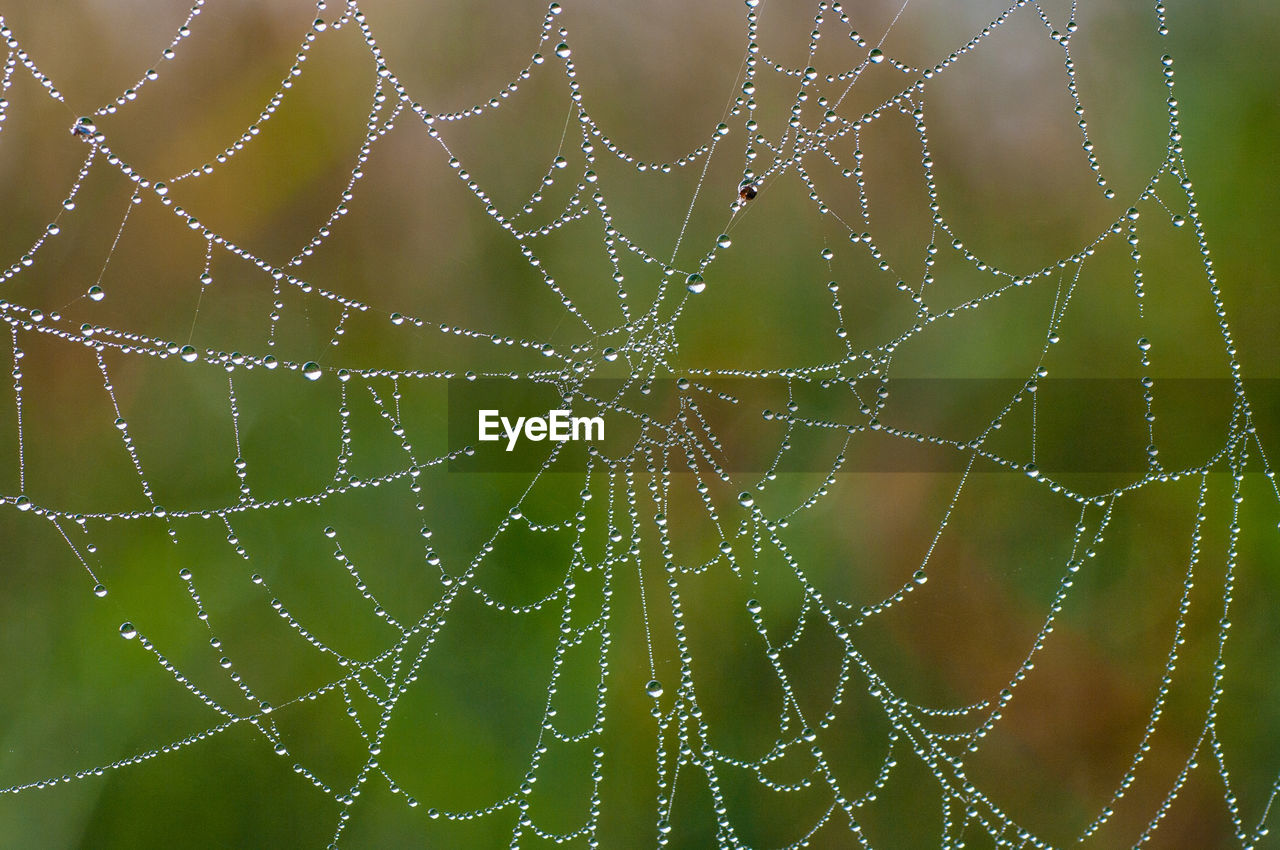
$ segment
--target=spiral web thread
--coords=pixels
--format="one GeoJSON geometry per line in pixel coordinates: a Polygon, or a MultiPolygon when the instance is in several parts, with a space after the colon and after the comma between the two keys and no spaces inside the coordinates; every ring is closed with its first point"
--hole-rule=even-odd
{"type": "MultiPolygon", "coordinates": [[[[35,304],[0,301],[12,342],[16,485],[2,500],[29,522],[52,525],[101,598],[109,591],[93,540],[106,523],[161,525],[176,544],[186,523],[223,527],[249,578],[296,638],[338,665],[336,677],[312,690],[268,701],[221,649],[217,612],[204,609],[197,574],[179,573],[221,668],[243,700],[216,698],[149,636],[145,610],[119,630],[217,718],[209,727],[117,760],[42,779],[9,778],[4,794],[33,797],[60,783],[87,782],[249,726],[284,759],[292,752],[276,721],[302,702],[340,695],[368,754],[354,775],[336,776],[298,760],[293,771],[335,802],[334,845],[359,815],[361,791],[379,783],[431,820],[507,819],[513,847],[537,838],[598,846],[607,752],[601,743],[615,689],[644,689],[651,704],[657,788],[650,840],[661,845],[681,837],[672,815],[683,775],[705,776],[719,845],[747,845],[721,786],[727,774],[743,774],[784,800],[801,789],[824,788],[830,804],[787,846],[808,846],[822,830],[871,847],[861,821],[904,761],[918,760],[936,780],[945,847],[985,834],[998,846],[1048,846],[969,778],[965,762],[997,727],[1048,643],[1080,571],[1088,569],[1116,512],[1139,491],[1195,481],[1199,507],[1165,664],[1145,727],[1112,794],[1076,837],[1083,842],[1105,827],[1139,775],[1177,677],[1213,472],[1229,471],[1233,482],[1214,667],[1199,737],[1143,830],[1122,840],[1140,846],[1153,837],[1195,770],[1216,772],[1236,841],[1251,848],[1263,838],[1278,785],[1250,811],[1240,805],[1218,731],[1247,465],[1275,479],[1258,440],[1181,142],[1171,56],[1152,66],[1167,84],[1168,139],[1163,160],[1138,197],[1096,239],[1049,266],[1027,273],[1007,272],[969,250],[947,220],[934,181],[925,103],[932,84],[1017,16],[1036,16],[1065,61],[1065,83],[1077,113],[1085,163],[1112,199],[1089,134],[1071,55],[1076,3],[1060,22],[1035,2],[1016,2],[934,67],[916,68],[893,58],[888,30],[871,39],[858,33],[840,2],[818,2],[808,49],[812,61],[822,38],[852,40],[863,60],[836,73],[779,64],[757,48],[758,0],[745,3],[742,67],[723,119],[702,144],[670,163],[644,162],[627,153],[592,116],[558,4],[550,4],[531,60],[493,98],[460,111],[432,113],[384,61],[374,25],[355,3],[308,23],[295,63],[253,123],[209,162],[173,176],[143,174],[116,152],[97,120],[126,113],[197,32],[207,4],[199,0],[157,64],[121,95],[71,126],[88,151],[60,212],[2,274],[5,284],[24,276],[74,213],[82,182],[102,169],[115,169],[134,186],[128,208],[162,205],[205,244],[200,297],[224,258],[249,267],[276,295],[266,335],[250,350],[229,352],[153,337],[126,328],[74,323],[35,304]],[[674,423],[648,422],[634,448],[621,457],[592,453],[579,495],[556,517],[525,515],[523,494],[466,563],[447,563],[432,546],[432,530],[422,528],[425,564],[439,572],[440,595],[410,620],[392,615],[376,595],[395,591],[368,584],[341,544],[341,527],[322,529],[372,614],[393,628],[394,638],[372,657],[347,657],[271,592],[235,528],[248,512],[279,513],[377,487],[400,491],[423,513],[420,476],[472,451],[463,445],[426,457],[400,419],[402,387],[459,377],[453,369],[337,369],[275,355],[283,291],[336,306],[341,315],[330,342],[337,347],[351,318],[367,314],[410,332],[542,353],[545,369],[481,374],[550,384],[571,397],[599,364],[626,360],[631,386],[678,374],[695,382],[674,423]],[[986,444],[1019,404],[1034,398],[1082,273],[1099,247],[1123,239],[1132,246],[1136,309],[1141,316],[1144,281],[1138,237],[1142,215],[1164,216],[1198,248],[1231,371],[1233,410],[1225,439],[1196,465],[1166,470],[1151,421],[1148,468],[1122,487],[1086,494],[1040,473],[1029,455],[1007,456],[986,444]],[[700,413],[696,383],[724,377],[849,388],[862,417],[841,423],[806,416],[797,402],[763,415],[786,429],[774,463],[786,455],[794,435],[818,428],[843,435],[846,448],[871,432],[960,452],[968,463],[919,566],[886,598],[866,604],[832,597],[811,582],[786,533],[792,519],[822,504],[846,461],[842,450],[807,499],[776,513],[760,504],[775,476],[758,476],[726,507],[706,484],[737,480],[716,459],[729,434],[716,434],[700,413]],[[1023,474],[1079,513],[1056,592],[1007,686],[971,705],[940,707],[916,703],[896,693],[894,677],[859,650],[858,629],[901,604],[929,579],[930,556],[966,490],[970,470],[997,467],[1023,474]],[[416,316],[309,284],[304,266],[343,222],[380,140],[398,125],[430,138],[457,176],[583,331],[571,348],[416,316]],[[839,361],[782,369],[698,369],[676,361],[681,320],[715,278],[716,258],[733,249],[731,234],[754,203],[746,197],[784,181],[802,181],[817,212],[838,219],[807,166],[814,158],[830,159],[858,189],[863,221],[840,219],[854,251],[867,253],[915,313],[915,322],[874,350],[856,352],[847,340],[839,361]],[[454,810],[416,799],[380,758],[384,737],[461,600],[470,596],[515,618],[557,611],[558,635],[546,665],[547,699],[524,779],[476,810],[454,810]],[[112,376],[125,358],[167,360],[175,370],[224,370],[238,455],[242,412],[236,382],[250,370],[286,382],[339,383],[342,403],[334,415],[342,438],[332,482],[319,491],[273,500],[255,496],[249,462],[234,458],[237,500],[215,506],[171,508],[183,494],[155,492],[147,478],[147,445],[132,437],[112,376]],[[271,120],[305,70],[314,44],[353,29],[363,38],[377,80],[365,137],[340,199],[311,240],[279,264],[226,239],[168,196],[172,187],[210,175],[273,129],[271,120]],[[1023,287],[1054,286],[1059,288],[1039,363],[983,432],[963,441],[916,432],[879,420],[886,401],[864,387],[887,382],[900,346],[967,311],[979,310],[1023,287]],[[23,429],[24,349],[30,339],[55,340],[98,369],[147,508],[93,513],[28,497],[24,444],[40,435],[23,429]],[[748,759],[720,748],[699,704],[699,658],[686,639],[684,583],[691,576],[729,570],[747,587],[760,577],[743,566],[764,551],[777,556],[804,600],[793,630],[771,627],[768,606],[752,594],[739,616],[749,619],[783,695],[774,748],[748,759]],[[542,186],[577,182],[563,211],[539,226],[520,223],[542,209],[542,187],[518,209],[502,209],[449,148],[450,128],[507,105],[535,75],[562,75],[571,118],[542,186]],[[895,116],[908,120],[918,137],[934,221],[921,281],[902,283],[877,246],[858,144],[860,130],[895,116]],[[643,173],[691,169],[701,175],[671,255],[622,233],[609,210],[609,185],[592,167],[611,157],[643,173]],[[615,274],[617,316],[582,311],[539,257],[539,240],[562,228],[603,227],[601,247],[615,274]],[[486,565],[517,529],[571,540],[572,557],[553,592],[529,604],[510,604],[486,590],[486,565]],[[822,739],[853,691],[868,694],[888,723],[884,759],[868,787],[847,787],[822,739]],[[591,748],[591,789],[577,829],[556,833],[542,825],[532,796],[546,753],[561,747],[591,748]],[[693,476],[700,503],[720,536],[718,552],[705,562],[687,562],[668,533],[668,495],[679,484],[670,467],[693,476]],[[787,655],[809,629],[838,640],[843,660],[822,711],[798,695],[787,655]],[[594,653],[599,667],[592,723],[564,729],[553,710],[564,660],[573,651],[594,653]],[[369,403],[403,449],[403,463],[376,475],[354,475],[351,406],[369,403]],[[963,303],[937,304],[930,297],[935,258],[949,250],[989,279],[987,291],[963,303]],[[619,673],[613,621],[622,606],[643,610],[649,684],[619,673]],[[861,117],[845,116],[840,108],[868,68],[895,68],[901,90],[861,117]],[[727,206],[724,234],[676,266],[696,204],[727,206]],[[754,90],[779,79],[800,88],[787,124],[756,126],[754,90]],[[742,160],[742,197],[710,196],[704,180],[714,157],[742,160]],[[652,303],[636,305],[623,265],[641,260],[658,286],[652,303]],[[653,634],[669,633],[678,672],[660,682],[653,634]],[[771,766],[798,757],[810,766],[797,783],[771,778],[771,766]],[[607,522],[607,540],[598,554],[582,544],[590,517],[607,522]],[[638,599],[615,596],[622,574],[639,574],[638,599]],[[586,168],[575,174],[562,151],[580,143],[586,168]],[[599,578],[588,596],[577,583],[591,572],[599,578]],[[372,721],[355,709],[365,699],[376,707],[372,721]],[[640,552],[656,539],[661,564],[640,552]]],[[[6,24],[5,95],[27,73],[57,102],[64,96],[6,24]]],[[[843,326],[848,302],[834,281],[830,306],[843,326]]],[[[126,212],[104,261],[103,273],[131,219],[126,212]]],[[[1158,406],[1157,386],[1147,381],[1147,414],[1158,406]]],[[[1157,4],[1152,25],[1165,35],[1164,8],[1157,4]]],[[[103,299],[103,274],[83,297],[103,299]]],[[[1136,355],[1149,367],[1151,345],[1142,339],[1136,355]]],[[[560,452],[552,451],[542,469],[556,472],[560,452]]],[[[621,402],[606,411],[631,416],[621,402]]]]}

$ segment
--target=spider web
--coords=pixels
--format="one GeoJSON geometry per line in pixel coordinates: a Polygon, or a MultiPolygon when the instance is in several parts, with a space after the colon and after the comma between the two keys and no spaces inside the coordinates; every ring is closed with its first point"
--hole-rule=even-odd
{"type": "Polygon", "coordinates": [[[1096,58],[1114,18],[1071,4],[1018,2],[1004,9],[746,2],[689,23],[706,55],[671,61],[672,86],[691,76],[715,93],[610,94],[609,52],[662,44],[676,15],[565,8],[495,12],[495,46],[534,43],[521,65],[460,68],[460,77],[494,78],[490,95],[458,110],[432,91],[450,89],[448,43],[368,4],[249,10],[200,0],[135,84],[84,114],[10,19],[0,105],[5,162],[41,175],[13,205],[0,304],[13,351],[4,529],[17,592],[9,616],[3,816],[29,844],[191,839],[337,845],[1016,846],[1177,844],[1190,822],[1204,822],[1201,844],[1262,845],[1280,780],[1268,657],[1231,654],[1276,635],[1267,600],[1277,500],[1184,150],[1164,4],[1143,18],[1128,106],[1146,151],[1131,168],[1096,135],[1083,53],[1096,58]],[[545,390],[566,407],[605,415],[614,443],[539,447],[532,466],[467,472],[487,448],[450,435],[450,402],[477,385],[545,390]],[[269,23],[273,73],[256,117],[216,96],[245,68],[213,59],[269,23]],[[1039,184],[1023,195],[983,194],[1003,170],[1039,184]],[[1011,76],[1032,81],[1036,100],[1001,100],[1011,76]],[[963,185],[957,161],[986,158],[988,171],[963,185]],[[993,235],[972,224],[985,206],[998,211],[993,235]],[[1035,217],[1036,239],[1017,239],[1020,214],[1035,217]],[[1062,154],[1060,171],[1042,168],[1042,148],[1062,154]],[[734,462],[740,445],[764,450],[751,464],[734,462]],[[405,43],[435,37],[425,58],[405,43]],[[1019,124],[1023,111],[1058,123],[1019,124]]]}

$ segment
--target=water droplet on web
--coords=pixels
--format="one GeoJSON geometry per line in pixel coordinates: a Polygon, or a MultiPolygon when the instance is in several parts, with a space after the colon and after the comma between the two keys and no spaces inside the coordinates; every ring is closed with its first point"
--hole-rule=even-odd
{"type": "Polygon", "coordinates": [[[198,359],[198,352],[192,345],[185,345],[180,349],[179,356],[185,362],[193,362],[198,359]]]}
{"type": "Polygon", "coordinates": [[[105,597],[108,592],[106,587],[98,583],[93,589],[93,593],[96,597],[101,598],[105,597]]]}
{"type": "Polygon", "coordinates": [[[645,689],[646,692],[650,697],[655,698],[661,697],[664,691],[661,683],[656,680],[651,680],[646,684],[645,689]]]}
{"type": "Polygon", "coordinates": [[[32,506],[31,500],[24,495],[16,497],[15,505],[19,511],[29,511],[32,506]]]}
{"type": "Polygon", "coordinates": [[[128,640],[135,639],[138,633],[136,629],[131,622],[125,622],[120,627],[119,632],[122,637],[128,640]]]}
{"type": "Polygon", "coordinates": [[[926,583],[928,579],[927,573],[922,569],[918,569],[913,574],[912,579],[915,584],[922,585],[926,583]]]}
{"type": "Polygon", "coordinates": [[[604,360],[610,362],[616,361],[619,356],[617,351],[613,347],[608,347],[603,350],[602,355],[604,360]]]}
{"type": "Polygon", "coordinates": [[[556,47],[555,52],[558,57],[565,59],[569,57],[572,51],[566,43],[562,42],[556,47]]]}
{"type": "Polygon", "coordinates": [[[706,287],[705,281],[701,274],[695,272],[689,275],[686,280],[686,286],[689,292],[696,294],[703,292],[706,287]]]}
{"type": "Polygon", "coordinates": [[[96,302],[104,300],[105,292],[101,287],[95,284],[88,289],[87,294],[90,299],[96,302]]]}
{"type": "Polygon", "coordinates": [[[315,381],[319,379],[323,373],[319,364],[313,361],[309,361],[303,365],[302,369],[304,377],[311,381],[315,381]]]}
{"type": "Polygon", "coordinates": [[[1186,222],[1186,218],[1181,215],[1174,215],[1172,218],[1172,224],[1176,227],[1180,227],[1184,226],[1186,222]]]}
{"type": "Polygon", "coordinates": [[[738,497],[739,504],[748,509],[754,505],[754,499],[750,493],[746,492],[741,492],[738,497]]]}
{"type": "Polygon", "coordinates": [[[731,246],[732,242],[730,238],[727,234],[721,234],[717,239],[717,244],[720,248],[725,249],[729,248],[731,246]]]}
{"type": "Polygon", "coordinates": [[[880,49],[876,48],[870,51],[868,55],[868,60],[873,63],[878,64],[883,62],[885,57],[883,53],[880,49]]]}
{"type": "Polygon", "coordinates": [[[756,599],[753,598],[748,600],[747,605],[747,610],[753,614],[759,614],[762,609],[761,603],[756,599]]]}

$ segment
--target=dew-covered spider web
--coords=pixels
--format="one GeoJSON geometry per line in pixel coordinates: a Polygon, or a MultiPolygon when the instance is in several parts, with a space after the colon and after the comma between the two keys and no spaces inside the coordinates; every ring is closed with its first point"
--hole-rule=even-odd
{"type": "Polygon", "coordinates": [[[1227,297],[1249,281],[1221,280],[1196,172],[1227,156],[1191,113],[1242,93],[1213,92],[1204,69],[1243,59],[1198,51],[1215,10],[1091,2],[810,2],[466,4],[199,0],[193,7],[105,2],[18,4],[1,18],[0,183],[4,188],[0,302],[12,374],[0,421],[4,598],[0,833],[15,846],[845,847],[1266,846],[1280,771],[1277,490],[1265,449],[1274,386],[1252,379],[1236,331],[1269,327],[1227,297]],[[603,418],[608,439],[504,446],[478,441],[462,399],[475,389],[603,418]]]}

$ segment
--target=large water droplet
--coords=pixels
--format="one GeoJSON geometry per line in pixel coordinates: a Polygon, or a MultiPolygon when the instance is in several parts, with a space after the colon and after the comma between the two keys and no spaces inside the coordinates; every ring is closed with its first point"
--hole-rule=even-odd
{"type": "Polygon", "coordinates": [[[558,57],[565,59],[569,57],[572,51],[568,45],[562,42],[556,47],[555,52],[558,57]]]}
{"type": "Polygon", "coordinates": [[[131,622],[126,622],[121,625],[119,630],[122,637],[128,640],[135,639],[138,633],[136,629],[131,622]]]}
{"type": "Polygon", "coordinates": [[[192,345],[185,345],[180,349],[179,356],[185,362],[193,362],[198,359],[198,352],[192,345]]]}
{"type": "Polygon", "coordinates": [[[868,55],[868,60],[873,63],[878,64],[883,62],[885,58],[883,52],[877,48],[871,50],[868,55]]]}
{"type": "Polygon", "coordinates": [[[746,492],[741,492],[738,497],[739,504],[748,509],[754,505],[754,499],[750,493],[746,492]]]}
{"type": "Polygon", "coordinates": [[[717,244],[720,248],[725,249],[729,248],[731,246],[732,242],[730,238],[727,234],[721,234],[717,239],[717,244]]]}
{"type": "Polygon", "coordinates": [[[104,290],[99,285],[93,285],[88,290],[87,294],[90,299],[96,302],[102,301],[105,296],[104,290]]]}
{"type": "Polygon", "coordinates": [[[686,280],[686,288],[692,293],[697,294],[702,292],[706,289],[706,284],[701,274],[695,272],[689,275],[686,280]]]}
{"type": "Polygon", "coordinates": [[[663,693],[663,688],[660,682],[656,680],[650,680],[645,687],[646,693],[651,697],[656,698],[661,697],[663,693]]]}
{"type": "Polygon", "coordinates": [[[303,365],[303,374],[309,381],[315,381],[319,379],[323,373],[319,364],[313,361],[309,361],[303,365]]]}

